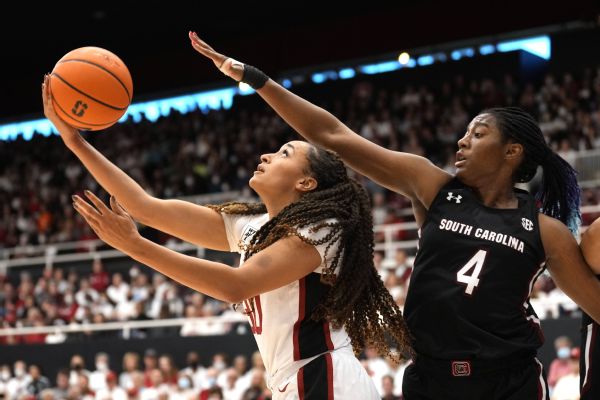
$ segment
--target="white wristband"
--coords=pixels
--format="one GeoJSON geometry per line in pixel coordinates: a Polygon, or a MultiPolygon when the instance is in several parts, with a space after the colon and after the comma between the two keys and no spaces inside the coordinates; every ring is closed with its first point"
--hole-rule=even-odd
{"type": "Polygon", "coordinates": [[[235,70],[236,69],[243,70],[244,64],[230,57],[231,58],[228,58],[224,61],[219,69],[222,73],[231,78],[235,79],[227,72],[231,70],[228,67],[226,70],[226,64],[229,63],[231,64],[231,69],[235,70]]]}

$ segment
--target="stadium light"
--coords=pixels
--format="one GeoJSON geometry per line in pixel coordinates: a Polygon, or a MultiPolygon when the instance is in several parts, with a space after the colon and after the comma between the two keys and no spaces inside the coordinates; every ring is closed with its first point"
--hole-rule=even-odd
{"type": "Polygon", "coordinates": [[[247,95],[255,93],[254,89],[251,88],[250,85],[247,84],[243,82],[239,82],[238,86],[240,95],[247,95]]]}
{"type": "Polygon", "coordinates": [[[403,52],[399,55],[398,60],[398,62],[402,65],[406,65],[409,61],[410,60],[410,56],[407,52],[403,52]]]}
{"type": "Polygon", "coordinates": [[[338,74],[341,80],[342,79],[351,79],[351,78],[355,77],[356,73],[354,69],[352,68],[345,68],[340,70],[339,70],[338,74]]]}
{"type": "MultiPolygon", "coordinates": [[[[328,80],[353,78],[359,73],[371,75],[395,71],[402,68],[411,68],[430,65],[435,62],[446,62],[448,55],[453,60],[459,60],[465,57],[474,57],[477,49],[479,54],[484,56],[497,52],[526,51],[548,61],[551,56],[551,40],[548,35],[538,36],[504,41],[494,44],[487,43],[476,47],[467,47],[430,54],[424,54],[412,59],[407,52],[402,52],[396,60],[388,60],[357,66],[344,66],[337,70],[329,70],[308,74],[304,73],[286,77],[280,82],[284,87],[289,88],[293,85],[304,84],[310,76],[312,82],[319,84],[328,80]]],[[[248,95],[256,92],[244,84],[240,84],[239,87],[229,87],[186,95],[131,104],[119,122],[123,122],[130,118],[136,123],[144,118],[154,122],[161,116],[168,116],[173,109],[183,114],[198,109],[205,113],[212,109],[228,109],[232,107],[234,95],[248,95]]],[[[56,132],[50,122],[45,119],[37,119],[0,125],[0,140],[14,140],[20,136],[27,141],[32,138],[34,131],[46,136],[56,132]]]]}
{"type": "MultiPolygon", "coordinates": [[[[183,114],[198,109],[205,113],[212,109],[230,109],[233,103],[233,97],[237,94],[242,94],[239,88],[232,87],[174,97],[155,100],[144,102],[139,102],[131,104],[119,122],[125,122],[130,116],[135,123],[139,122],[144,118],[153,122],[157,120],[160,116],[168,116],[173,109],[178,111],[183,114]]],[[[30,140],[34,132],[47,136],[53,132],[58,133],[53,128],[52,124],[46,119],[40,119],[0,125],[0,140],[13,140],[21,136],[26,140],[30,140]]]]}
{"type": "Polygon", "coordinates": [[[545,36],[540,36],[508,41],[501,42],[497,44],[497,50],[501,52],[506,52],[518,50],[526,51],[543,59],[548,60],[551,58],[551,42],[549,36],[543,35],[545,36]]]}
{"type": "Polygon", "coordinates": [[[484,44],[486,45],[481,45],[479,48],[479,53],[482,55],[486,55],[493,54],[496,50],[494,45],[492,44],[484,44]]]}
{"type": "Polygon", "coordinates": [[[422,55],[417,58],[417,64],[420,66],[425,66],[433,64],[434,60],[434,57],[431,55],[422,55]]]}
{"type": "Polygon", "coordinates": [[[359,69],[362,73],[367,74],[377,74],[381,73],[394,71],[402,68],[398,61],[394,60],[392,61],[388,61],[372,64],[368,64],[360,66],[359,69]]]}

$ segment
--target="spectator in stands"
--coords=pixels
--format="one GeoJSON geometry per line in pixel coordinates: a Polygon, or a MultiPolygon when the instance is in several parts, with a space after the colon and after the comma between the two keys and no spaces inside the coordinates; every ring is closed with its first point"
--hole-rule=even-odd
{"type": "Polygon", "coordinates": [[[126,391],[122,388],[117,385],[117,377],[115,373],[111,371],[107,371],[105,379],[106,383],[106,387],[98,390],[96,394],[96,400],[128,400],[128,396],[126,391]]]}
{"type": "Polygon", "coordinates": [[[205,378],[206,370],[200,362],[199,356],[197,352],[191,350],[186,356],[186,361],[187,367],[181,371],[181,375],[189,376],[192,380],[193,384],[193,387],[198,388],[202,387],[202,383],[205,378]]]}
{"type": "Polygon", "coordinates": [[[177,385],[175,389],[171,391],[169,399],[176,400],[180,400],[197,399],[200,391],[193,387],[192,379],[188,375],[182,374],[178,379],[177,385]]]}
{"type": "Polygon", "coordinates": [[[235,368],[227,368],[219,377],[218,381],[220,381],[221,376],[223,376],[222,383],[219,384],[223,391],[223,395],[225,399],[239,399],[242,393],[238,384],[237,383],[239,376],[239,374],[235,368]]]}
{"type": "Polygon", "coordinates": [[[264,371],[260,370],[254,370],[251,376],[250,387],[244,392],[242,396],[242,400],[259,400],[265,397],[270,397],[270,393],[269,389],[265,386],[265,380],[264,371]]]}
{"type": "Polygon", "coordinates": [[[27,386],[31,380],[31,376],[27,373],[26,364],[23,360],[17,360],[13,366],[13,377],[9,379],[8,383],[6,385],[6,391],[9,399],[16,398],[22,394],[24,394],[27,386]]]}
{"type": "Polygon", "coordinates": [[[53,268],[53,281],[57,286],[58,292],[64,295],[64,294],[69,287],[69,283],[67,281],[64,277],[64,273],[63,269],[59,268],[55,268],[54,270],[53,268]]]}
{"type": "Polygon", "coordinates": [[[128,301],[130,289],[129,285],[124,281],[121,274],[117,272],[112,275],[112,281],[111,285],[107,289],[107,294],[109,298],[113,303],[118,305],[124,303],[128,301]]]}
{"type": "Polygon", "coordinates": [[[233,368],[237,371],[238,375],[238,376],[242,376],[247,372],[248,368],[248,364],[246,356],[240,354],[240,355],[235,356],[233,362],[233,368]]]}
{"type": "Polygon", "coordinates": [[[77,383],[74,387],[77,394],[77,398],[83,400],[95,400],[95,392],[89,388],[89,379],[88,375],[84,374],[80,374],[77,379],[77,383]]]}
{"type": "Polygon", "coordinates": [[[174,363],[172,356],[168,354],[162,354],[158,360],[158,368],[161,372],[163,377],[164,382],[169,385],[176,385],[178,380],[178,370],[174,363]]]}
{"type": "Polygon", "coordinates": [[[0,395],[3,396],[7,397],[7,389],[8,383],[11,378],[11,374],[10,367],[8,364],[3,364],[1,365],[0,366],[0,395]]]}
{"type": "Polygon", "coordinates": [[[94,303],[98,301],[99,296],[98,292],[94,289],[90,287],[88,278],[82,278],[79,283],[79,289],[75,295],[75,299],[78,305],[84,307],[91,307],[94,303]]]}
{"type": "Polygon", "coordinates": [[[104,269],[102,261],[100,257],[95,257],[93,261],[92,268],[92,273],[90,277],[90,286],[99,293],[103,293],[108,287],[110,282],[108,273],[104,269]]]}
{"type": "Polygon", "coordinates": [[[548,384],[551,390],[552,390],[560,378],[571,373],[572,372],[570,359],[573,346],[571,339],[567,336],[559,336],[554,341],[554,347],[556,351],[557,358],[552,361],[549,368],[548,377],[548,384]]]}
{"type": "Polygon", "coordinates": [[[568,360],[570,364],[570,372],[562,377],[557,381],[551,396],[551,400],[576,400],[580,399],[580,368],[579,364],[580,352],[579,348],[572,348],[568,360]]]}
{"type": "Polygon", "coordinates": [[[152,348],[148,348],[144,353],[143,364],[144,362],[144,372],[143,370],[144,378],[144,386],[148,387],[152,385],[151,378],[151,373],[158,368],[158,356],[156,350],[152,348]]]}
{"type": "MultiPolygon", "coordinates": [[[[27,319],[25,320],[23,325],[26,327],[42,327],[45,325],[42,313],[37,307],[30,307],[27,311],[27,319]]],[[[23,343],[36,344],[45,343],[46,333],[30,333],[32,334],[23,335],[22,338],[23,343]]]]}
{"type": "Polygon", "coordinates": [[[108,353],[100,352],[95,355],[95,365],[96,369],[90,373],[89,378],[89,386],[92,391],[97,392],[102,389],[106,389],[107,384],[106,383],[107,374],[110,372],[109,359],[108,353]]]}
{"type": "Polygon", "coordinates": [[[84,376],[88,377],[91,372],[85,369],[85,365],[82,355],[76,354],[71,357],[70,363],[70,367],[69,384],[72,385],[78,385],[80,381],[79,380],[79,376],[84,376]]]}
{"type": "Polygon", "coordinates": [[[26,392],[29,394],[37,397],[41,392],[50,387],[50,382],[47,377],[43,376],[39,366],[33,364],[29,366],[29,373],[30,379],[26,387],[26,392]]]}
{"type": "Polygon", "coordinates": [[[65,368],[58,370],[56,377],[56,386],[52,388],[52,390],[55,399],[66,399],[68,395],[69,389],[69,370],[65,368]]]}
{"type": "Polygon", "coordinates": [[[368,369],[372,373],[371,377],[374,381],[376,387],[380,395],[384,394],[383,393],[382,386],[382,378],[390,373],[390,369],[388,365],[384,359],[379,355],[376,348],[370,346],[370,347],[365,348],[365,356],[368,369]]]}
{"type": "Polygon", "coordinates": [[[133,375],[141,372],[139,368],[139,357],[138,353],[132,352],[128,352],[124,354],[122,362],[122,371],[119,377],[119,386],[127,390],[134,388],[133,375]]]}
{"type": "Polygon", "coordinates": [[[159,369],[152,369],[149,375],[150,380],[147,386],[141,390],[140,400],[151,400],[155,399],[164,394],[169,394],[169,384],[165,381],[161,372],[159,369]]]}
{"type": "Polygon", "coordinates": [[[382,377],[382,400],[400,400],[400,397],[395,395],[394,392],[394,380],[393,376],[390,375],[386,375],[382,377]]]}

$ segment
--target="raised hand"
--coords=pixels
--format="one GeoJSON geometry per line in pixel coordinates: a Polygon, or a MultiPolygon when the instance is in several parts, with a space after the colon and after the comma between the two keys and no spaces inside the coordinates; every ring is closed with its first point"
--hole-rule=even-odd
{"type": "Polygon", "coordinates": [[[217,52],[209,45],[201,39],[200,39],[196,33],[190,31],[189,36],[193,48],[198,52],[206,57],[211,59],[217,68],[226,75],[239,82],[242,79],[244,70],[244,64],[222,54],[217,52]]]}
{"type": "Polygon", "coordinates": [[[44,114],[56,128],[64,142],[68,144],[75,138],[79,137],[79,133],[78,130],[63,121],[57,114],[54,108],[50,86],[50,76],[46,73],[42,85],[42,95],[44,114]]]}
{"type": "Polygon", "coordinates": [[[83,217],[100,239],[115,248],[127,253],[133,248],[141,237],[133,220],[130,216],[117,201],[114,196],[111,196],[109,209],[97,196],[86,190],[85,193],[90,202],[89,203],[77,195],[73,195],[73,205],[75,209],[83,217]]]}

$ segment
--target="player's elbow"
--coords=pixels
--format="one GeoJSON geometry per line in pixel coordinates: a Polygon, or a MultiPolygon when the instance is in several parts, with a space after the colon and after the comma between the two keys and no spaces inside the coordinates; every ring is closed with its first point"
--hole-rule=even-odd
{"type": "Polygon", "coordinates": [[[223,300],[229,303],[235,304],[243,302],[245,300],[255,296],[258,294],[252,287],[249,283],[240,278],[238,273],[236,273],[240,270],[236,269],[232,277],[223,289],[223,300]]]}
{"type": "Polygon", "coordinates": [[[226,298],[223,300],[225,301],[232,304],[237,304],[242,302],[254,296],[253,294],[246,290],[228,290],[227,293],[223,293],[226,298]]]}

